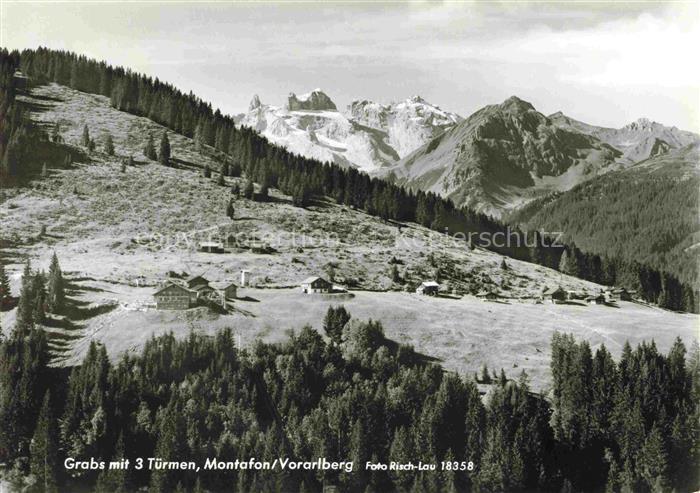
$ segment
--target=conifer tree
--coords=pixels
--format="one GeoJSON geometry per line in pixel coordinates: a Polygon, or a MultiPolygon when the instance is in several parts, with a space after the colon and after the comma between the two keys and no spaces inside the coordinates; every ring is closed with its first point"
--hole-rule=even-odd
{"type": "Polygon", "coordinates": [[[393,283],[400,283],[401,281],[401,277],[398,268],[396,264],[392,264],[390,275],[393,283]]]}
{"type": "Polygon", "coordinates": [[[31,264],[29,260],[27,260],[23,273],[21,283],[20,293],[17,311],[17,327],[21,329],[27,329],[33,327],[33,315],[35,304],[35,298],[33,290],[34,286],[33,279],[34,275],[31,268],[31,264]]]}
{"type": "Polygon", "coordinates": [[[55,313],[61,313],[64,307],[65,301],[65,284],[62,273],[56,253],[54,252],[50,263],[48,279],[47,304],[50,312],[55,313]]]}
{"type": "Polygon", "coordinates": [[[11,292],[9,280],[3,263],[0,260],[0,310],[3,310],[8,307],[11,301],[11,292]]]}
{"type": "MultiPolygon", "coordinates": [[[[45,307],[46,309],[45,301],[46,295],[45,290],[42,283],[36,282],[37,285],[34,289],[34,305],[32,315],[32,319],[35,324],[44,324],[46,319],[45,314],[45,307]]],[[[43,275],[37,274],[35,277],[35,281],[43,278],[43,275]]]]}
{"type": "Polygon", "coordinates": [[[203,177],[207,178],[211,178],[211,170],[209,166],[210,165],[205,165],[205,167],[203,169],[203,177]]]}
{"type": "MultiPolygon", "coordinates": [[[[96,488],[96,493],[128,493],[135,490],[133,486],[133,467],[132,465],[127,469],[106,469],[102,471],[98,477],[96,488]]],[[[120,433],[112,460],[117,461],[127,457],[125,450],[123,434],[120,433]]]]}
{"type": "Polygon", "coordinates": [[[666,448],[660,430],[655,423],[640,452],[638,466],[641,476],[647,484],[650,491],[668,491],[668,479],[667,474],[668,468],[666,448]]]}
{"type": "Polygon", "coordinates": [[[57,491],[57,484],[59,468],[58,459],[59,446],[58,439],[58,423],[53,411],[51,402],[50,391],[46,391],[32,440],[30,444],[30,470],[42,492],[48,493],[57,491]]]}
{"type": "Polygon", "coordinates": [[[151,160],[157,160],[157,156],[154,142],[152,133],[149,133],[146,145],[143,152],[145,157],[151,160]]]}
{"type": "Polygon", "coordinates": [[[244,198],[249,199],[253,199],[254,195],[254,185],[252,180],[248,179],[245,184],[242,194],[244,198]]]}
{"type": "Polygon", "coordinates": [[[81,141],[81,145],[84,147],[89,148],[91,140],[88,127],[86,123],[83,129],[81,141]]]}
{"type": "Polygon", "coordinates": [[[60,133],[60,126],[58,122],[54,125],[54,126],[52,130],[51,137],[52,142],[57,143],[61,143],[63,140],[60,133]]]}
{"type": "Polygon", "coordinates": [[[171,154],[171,150],[169,141],[167,131],[164,131],[160,142],[160,151],[158,157],[160,163],[165,166],[169,166],[171,154]]]}
{"type": "Polygon", "coordinates": [[[112,134],[108,132],[105,137],[104,146],[104,152],[110,156],[112,156],[115,154],[115,150],[113,140],[111,135],[112,134]]]}
{"type": "Polygon", "coordinates": [[[487,365],[485,363],[482,367],[480,382],[486,384],[490,384],[492,381],[491,377],[488,371],[487,365]]]}
{"type": "MultiPolygon", "coordinates": [[[[155,450],[157,457],[172,461],[182,460],[187,455],[187,445],[182,415],[176,408],[175,400],[172,400],[164,411],[159,428],[158,439],[155,450]]],[[[153,473],[151,477],[151,491],[155,493],[167,493],[174,490],[179,476],[178,471],[159,470],[153,473]]]]}
{"type": "Polygon", "coordinates": [[[232,200],[229,200],[227,207],[226,216],[233,220],[235,216],[235,212],[233,202],[232,200]]]}
{"type": "Polygon", "coordinates": [[[561,256],[558,270],[563,273],[572,276],[578,276],[578,269],[576,256],[574,250],[570,251],[565,248],[561,256]]]}

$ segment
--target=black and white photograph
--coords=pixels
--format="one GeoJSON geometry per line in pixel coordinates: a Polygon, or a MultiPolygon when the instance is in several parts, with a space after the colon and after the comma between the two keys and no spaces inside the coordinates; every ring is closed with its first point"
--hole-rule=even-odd
{"type": "Polygon", "coordinates": [[[700,480],[700,1],[430,0],[0,0],[0,493],[699,493],[700,480]]]}

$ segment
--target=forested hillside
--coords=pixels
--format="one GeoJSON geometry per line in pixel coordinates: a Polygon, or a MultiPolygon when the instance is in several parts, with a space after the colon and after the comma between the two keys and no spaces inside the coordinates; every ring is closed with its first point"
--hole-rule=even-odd
{"type": "MultiPolygon", "coordinates": [[[[560,266],[564,248],[523,236],[488,216],[469,209],[456,207],[452,201],[421,191],[414,193],[352,169],[346,170],[334,165],[302,158],[268,143],[266,139],[246,127],[237,128],[232,118],[223,114],[192,94],[184,94],[172,86],[155,79],[67,52],[39,49],[9,54],[5,51],[3,56],[13,61],[8,70],[18,64],[34,83],[56,82],[79,90],[108,96],[115,108],[146,117],[195,140],[202,150],[217,157],[221,164],[221,174],[231,174],[237,168],[264,188],[274,187],[291,196],[297,206],[305,206],[319,196],[329,197],[340,203],[392,221],[413,221],[441,232],[458,233],[464,237],[476,236],[478,243],[498,253],[556,268],[560,266]],[[493,239],[497,234],[511,239],[508,246],[498,246],[495,241],[483,242],[483,238],[493,239]]],[[[697,305],[692,286],[680,284],[674,276],[622,258],[603,258],[587,252],[581,252],[572,246],[565,248],[581,267],[570,272],[592,281],[609,284],[622,284],[639,291],[645,299],[669,308],[696,311],[697,305]],[[610,265],[608,269],[600,270],[602,264],[610,265]]],[[[27,146],[17,142],[6,149],[0,172],[6,181],[18,181],[36,171],[36,167],[24,166],[25,160],[11,158],[25,151],[27,146]]]]}
{"type": "Polygon", "coordinates": [[[683,282],[689,284],[697,283],[698,277],[697,255],[700,244],[700,226],[698,222],[698,191],[700,187],[700,147],[696,144],[644,161],[624,171],[612,173],[579,186],[569,191],[526,206],[511,217],[512,221],[522,225],[526,229],[562,230],[566,232],[566,240],[582,249],[605,257],[620,258],[645,264],[658,270],[671,272],[683,282]]]}
{"type": "Polygon", "coordinates": [[[356,321],[342,307],[330,309],[323,323],[328,339],[307,326],[281,344],[258,344],[250,350],[240,350],[227,329],[210,338],[194,333],[181,342],[169,334],[150,341],[139,355],[126,354],[111,362],[103,345],[92,344],[82,364],[69,372],[49,367],[45,332],[27,319],[18,324],[8,338],[0,342],[0,460],[10,466],[9,481],[34,485],[32,491],[134,491],[146,486],[150,492],[220,491],[269,492],[320,491],[322,485],[336,485],[341,492],[446,491],[512,492],[517,491],[692,491],[698,489],[698,428],[700,404],[700,362],[696,345],[689,359],[679,339],[667,355],[660,354],[654,343],[625,348],[617,364],[603,345],[593,353],[588,344],[558,333],[551,339],[553,387],[550,400],[529,390],[527,375],[521,373],[514,382],[502,370],[500,377],[485,370],[478,380],[490,388],[484,405],[474,378],[447,373],[406,346],[397,346],[384,338],[381,323],[356,321]],[[205,469],[207,458],[231,461],[251,458],[272,463],[278,457],[299,461],[331,460],[353,461],[352,471],[255,470],[205,469]],[[116,470],[65,470],[65,457],[87,462],[130,459],[131,468],[116,470]],[[366,461],[436,464],[436,471],[366,471],[366,461]],[[194,461],[202,470],[136,468],[138,458],[157,457],[165,461],[194,461]]]}

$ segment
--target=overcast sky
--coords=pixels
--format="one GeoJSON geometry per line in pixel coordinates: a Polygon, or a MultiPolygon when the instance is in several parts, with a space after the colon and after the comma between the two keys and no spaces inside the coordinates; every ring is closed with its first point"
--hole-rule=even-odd
{"type": "Polygon", "coordinates": [[[698,61],[700,2],[672,3],[434,3],[281,3],[113,2],[16,2],[0,0],[0,46],[11,48],[47,47],[68,49],[161,78],[186,91],[191,90],[226,113],[243,112],[256,92],[264,103],[283,104],[289,92],[303,93],[320,86],[342,110],[352,99],[369,99],[385,103],[418,94],[443,108],[466,116],[486,104],[497,103],[514,94],[528,101],[545,114],[559,111],[592,124],[621,126],[641,116],[694,131],[700,130],[700,65],[698,61]]]}

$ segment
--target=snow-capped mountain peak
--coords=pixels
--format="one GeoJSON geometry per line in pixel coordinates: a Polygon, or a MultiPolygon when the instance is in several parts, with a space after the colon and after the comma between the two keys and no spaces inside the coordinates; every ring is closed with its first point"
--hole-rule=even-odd
{"type": "Polygon", "coordinates": [[[249,111],[255,110],[255,109],[259,108],[262,104],[258,95],[256,93],[251,100],[250,104],[249,105],[249,111]]]}
{"type": "Polygon", "coordinates": [[[363,125],[387,132],[389,144],[403,157],[462,120],[460,116],[443,110],[425,101],[422,97],[416,95],[398,103],[382,104],[366,100],[355,100],[348,107],[348,112],[351,118],[363,125]]]}
{"type": "Polygon", "coordinates": [[[334,102],[322,89],[318,88],[304,94],[290,93],[284,106],[279,107],[261,103],[259,97],[253,96],[247,113],[241,117],[240,124],[251,127],[275,143],[284,146],[292,152],[323,161],[332,161],[340,164],[357,167],[368,172],[374,172],[393,164],[401,158],[460,121],[461,117],[432,105],[419,96],[413,96],[399,103],[381,104],[366,100],[355,100],[349,106],[345,114],[338,111],[334,102]]]}

